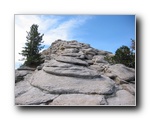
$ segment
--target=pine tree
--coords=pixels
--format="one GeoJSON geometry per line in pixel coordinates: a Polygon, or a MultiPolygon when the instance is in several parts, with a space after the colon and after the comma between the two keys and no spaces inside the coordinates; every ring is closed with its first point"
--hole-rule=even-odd
{"type": "Polygon", "coordinates": [[[27,32],[27,40],[25,44],[25,48],[24,46],[23,49],[20,54],[25,57],[25,61],[23,65],[31,67],[35,67],[42,63],[42,61],[41,54],[39,52],[45,47],[41,44],[45,41],[42,41],[42,38],[44,34],[40,35],[40,33],[38,31],[38,25],[34,24],[30,27],[30,32],[27,32]]]}
{"type": "Polygon", "coordinates": [[[115,56],[111,59],[113,60],[115,64],[120,63],[125,65],[129,67],[135,68],[135,57],[134,52],[131,51],[129,47],[125,46],[121,46],[123,47],[118,48],[115,53],[115,56]]]}
{"type": "Polygon", "coordinates": [[[111,64],[123,64],[129,67],[134,68],[135,68],[135,53],[134,52],[130,50],[130,48],[126,46],[121,46],[123,47],[118,48],[116,51],[114,56],[112,57],[106,56],[105,59],[107,61],[111,64]]]}
{"type": "Polygon", "coordinates": [[[124,46],[120,47],[120,48],[116,50],[115,54],[114,59],[116,63],[120,63],[126,65],[126,66],[130,66],[131,60],[132,62],[131,55],[132,57],[130,50],[127,46],[124,46]]]}

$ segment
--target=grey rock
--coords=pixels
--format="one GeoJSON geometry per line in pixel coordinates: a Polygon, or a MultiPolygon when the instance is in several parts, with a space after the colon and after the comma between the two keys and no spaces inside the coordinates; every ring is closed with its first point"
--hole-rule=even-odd
{"type": "MultiPolygon", "coordinates": [[[[117,85],[126,84],[128,84],[128,81],[127,81],[120,79],[118,76],[113,79],[117,85]]],[[[116,76],[115,74],[114,76],[116,76]]]]}
{"type": "Polygon", "coordinates": [[[101,72],[105,69],[104,68],[98,65],[90,65],[89,68],[93,70],[95,70],[99,72],[101,72]]]}
{"type": "Polygon", "coordinates": [[[42,70],[43,66],[37,66],[37,70],[42,70]]]}
{"type": "Polygon", "coordinates": [[[133,95],[135,95],[135,84],[123,84],[121,85],[123,89],[128,91],[129,92],[133,95]]]}
{"type": "Polygon", "coordinates": [[[86,49],[82,49],[82,50],[84,53],[93,52],[93,48],[90,48],[86,49]]]}
{"type": "Polygon", "coordinates": [[[92,55],[93,56],[97,54],[97,50],[91,47],[87,49],[82,49],[82,52],[86,54],[87,55],[92,55]]]}
{"type": "Polygon", "coordinates": [[[106,56],[100,55],[95,55],[92,60],[95,62],[93,63],[109,63],[103,58],[106,56]]]}
{"type": "Polygon", "coordinates": [[[80,55],[79,59],[84,60],[85,59],[85,55],[83,54],[81,55],[80,55]]]}
{"type": "Polygon", "coordinates": [[[71,77],[62,76],[58,76],[46,73],[47,72],[41,71],[36,71],[32,76],[30,80],[31,85],[35,86],[43,90],[49,91],[50,93],[55,94],[73,94],[77,93],[88,94],[112,94],[114,89],[114,84],[113,80],[112,80],[107,77],[103,76],[99,78],[91,79],[87,79],[71,77]]]}
{"type": "MultiPolygon", "coordinates": [[[[95,70],[96,70],[102,73],[102,74],[106,71],[109,66],[108,64],[104,63],[95,63],[97,64],[93,63],[93,65],[90,65],[89,68],[95,70]]],[[[106,76],[107,76],[107,75],[106,74],[106,76]]]]}
{"type": "Polygon", "coordinates": [[[74,65],[72,64],[67,63],[56,61],[55,59],[51,59],[53,60],[47,61],[48,62],[44,63],[44,67],[70,67],[74,65]]]}
{"type": "Polygon", "coordinates": [[[94,56],[95,54],[96,56],[96,52],[94,51],[88,51],[90,52],[86,52],[86,54],[94,56]]]}
{"type": "Polygon", "coordinates": [[[80,57],[82,55],[79,53],[63,53],[62,56],[66,56],[75,57],[80,57]]]}
{"type": "Polygon", "coordinates": [[[62,51],[65,55],[65,53],[78,53],[80,51],[76,48],[72,48],[66,49],[66,48],[62,51]]]}
{"type": "Polygon", "coordinates": [[[25,79],[23,78],[28,74],[32,74],[33,72],[34,71],[26,70],[15,70],[15,83],[18,82],[19,82],[25,79]]]}
{"type": "Polygon", "coordinates": [[[27,66],[22,66],[16,70],[28,70],[32,71],[36,70],[36,68],[32,68],[27,66]]]}
{"type": "Polygon", "coordinates": [[[84,55],[84,52],[80,50],[79,52],[80,54],[84,55]]]}
{"type": "Polygon", "coordinates": [[[125,66],[125,65],[120,64],[117,64],[109,66],[108,71],[109,71],[113,74],[118,76],[121,80],[130,81],[134,81],[135,79],[135,70],[131,68],[125,66]]]}
{"type": "Polygon", "coordinates": [[[15,104],[18,105],[38,105],[46,102],[50,102],[58,96],[59,95],[48,94],[43,92],[37,88],[34,87],[32,88],[25,93],[21,95],[15,99],[15,104]]]}
{"type": "Polygon", "coordinates": [[[76,40],[70,41],[56,40],[48,49],[41,52],[41,53],[44,58],[43,61],[45,62],[36,68],[32,68],[24,66],[16,70],[15,77],[15,104],[18,105],[62,105],[66,106],[71,105],[103,105],[135,105],[135,83],[135,70],[120,64],[116,65],[111,65],[103,58],[106,56],[110,57],[115,55],[110,52],[100,50],[93,48],[88,44],[82,43],[77,42],[76,40]]]}
{"type": "Polygon", "coordinates": [[[107,104],[105,100],[104,95],[93,95],[77,94],[63,94],[61,95],[55,99],[54,100],[51,104],[50,102],[50,105],[70,106],[70,105],[73,106],[79,106],[90,105],[88,106],[93,105],[105,105],[107,104]]]}
{"type": "Polygon", "coordinates": [[[88,44],[82,43],[82,48],[86,49],[90,48],[90,44],[88,44]]]}
{"type": "Polygon", "coordinates": [[[59,56],[55,58],[57,61],[62,62],[69,63],[73,64],[80,65],[88,66],[88,63],[82,60],[72,57],[63,56],[59,56]]]}
{"type": "Polygon", "coordinates": [[[86,78],[90,79],[93,78],[97,78],[101,77],[99,73],[95,70],[90,69],[84,66],[74,65],[72,64],[59,62],[55,60],[51,60],[51,61],[48,62],[50,63],[45,63],[43,69],[45,72],[56,75],[63,76],[75,77],[80,78],[86,78]]]}
{"type": "Polygon", "coordinates": [[[85,55],[85,58],[89,60],[92,60],[93,56],[94,55],[87,54],[89,55],[85,55]]]}
{"type": "Polygon", "coordinates": [[[48,61],[50,60],[45,60],[43,64],[50,62],[48,61]]]}
{"type": "Polygon", "coordinates": [[[114,79],[118,76],[111,73],[105,73],[104,75],[114,80],[114,79]]]}
{"type": "Polygon", "coordinates": [[[30,89],[31,89],[31,86],[29,82],[28,81],[32,75],[33,74],[27,74],[24,78],[24,80],[19,82],[15,83],[15,97],[17,97],[22,94],[26,92],[30,89]]]}
{"type": "Polygon", "coordinates": [[[63,46],[66,48],[81,48],[81,46],[79,45],[74,45],[68,44],[63,46]]]}
{"type": "Polygon", "coordinates": [[[46,55],[45,58],[45,60],[50,60],[50,56],[48,55],[46,55]]]}
{"type": "Polygon", "coordinates": [[[93,63],[93,61],[91,60],[84,60],[90,65],[94,64],[93,63]]]}
{"type": "Polygon", "coordinates": [[[44,55],[49,55],[50,53],[50,48],[47,49],[42,51],[41,54],[44,55]]]}
{"type": "Polygon", "coordinates": [[[120,106],[118,105],[130,105],[128,106],[133,105],[134,107],[135,103],[135,96],[134,96],[127,91],[125,90],[120,90],[116,92],[116,95],[117,96],[113,97],[107,99],[108,105],[114,106],[113,105],[117,106],[116,105],[120,106]]]}
{"type": "Polygon", "coordinates": [[[15,97],[17,97],[22,94],[23,94],[32,88],[31,87],[31,86],[28,81],[21,81],[15,84],[15,97]]]}

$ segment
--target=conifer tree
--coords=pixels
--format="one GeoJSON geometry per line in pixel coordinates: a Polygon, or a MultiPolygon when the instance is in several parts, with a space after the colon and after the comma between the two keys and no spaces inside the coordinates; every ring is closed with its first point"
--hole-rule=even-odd
{"type": "Polygon", "coordinates": [[[111,64],[123,64],[129,67],[134,68],[135,68],[135,53],[134,52],[130,50],[130,48],[126,46],[121,46],[123,47],[118,48],[116,51],[114,56],[113,57],[105,56],[107,57],[103,58],[111,64]]]}
{"type": "Polygon", "coordinates": [[[42,41],[42,38],[44,34],[41,35],[38,31],[38,25],[34,24],[30,27],[30,32],[27,32],[26,40],[27,38],[27,40],[25,44],[25,48],[24,46],[23,49],[20,54],[25,57],[25,61],[23,65],[31,67],[35,67],[42,63],[42,61],[41,54],[39,52],[45,47],[41,44],[45,41],[42,41]]]}
{"type": "Polygon", "coordinates": [[[133,67],[134,69],[135,65],[135,58],[133,57],[135,57],[132,51],[130,51],[130,48],[126,46],[121,46],[123,47],[118,48],[115,53],[115,56],[113,58],[115,62],[116,63],[120,63],[125,65],[129,67],[133,67]]]}

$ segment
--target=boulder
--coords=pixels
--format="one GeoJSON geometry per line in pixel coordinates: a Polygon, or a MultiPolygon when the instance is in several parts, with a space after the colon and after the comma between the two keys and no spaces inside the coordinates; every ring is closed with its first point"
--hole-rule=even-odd
{"type": "Polygon", "coordinates": [[[77,58],[83,60],[85,59],[85,55],[83,54],[79,57],[77,58]]]}
{"type": "Polygon", "coordinates": [[[89,65],[93,65],[93,61],[91,60],[85,60],[89,65]]]}
{"type": "Polygon", "coordinates": [[[28,74],[24,77],[23,81],[17,82],[15,84],[15,97],[17,97],[22,94],[26,92],[30,89],[31,89],[31,86],[29,82],[28,81],[32,75],[33,74],[28,74]]]}
{"type": "Polygon", "coordinates": [[[32,88],[31,87],[31,86],[29,82],[27,81],[21,81],[15,84],[15,97],[17,97],[22,94],[23,94],[32,88]]]}
{"type": "Polygon", "coordinates": [[[66,49],[66,48],[61,52],[65,54],[66,53],[78,53],[80,51],[76,48],[72,48],[66,49]]]}
{"type": "Polygon", "coordinates": [[[106,56],[100,55],[95,55],[92,60],[93,61],[95,62],[93,63],[109,63],[103,58],[106,56]]]}
{"type": "Polygon", "coordinates": [[[73,64],[61,62],[54,60],[56,59],[51,59],[53,60],[47,61],[48,62],[44,63],[44,67],[69,67],[73,66],[73,64]]]}
{"type": "Polygon", "coordinates": [[[95,70],[99,72],[101,72],[105,69],[104,68],[98,65],[90,65],[89,68],[93,70],[95,70]]]}
{"type": "Polygon", "coordinates": [[[90,48],[84,49],[84,47],[81,51],[85,54],[88,55],[92,55],[93,56],[97,54],[97,50],[91,47],[90,48]]]}
{"type": "Polygon", "coordinates": [[[133,95],[135,95],[135,84],[122,84],[121,87],[122,85],[122,89],[126,90],[132,94],[133,95]]]}
{"type": "Polygon", "coordinates": [[[129,81],[134,81],[135,79],[135,70],[132,68],[126,67],[125,65],[121,64],[117,64],[109,66],[108,71],[117,76],[122,80],[129,81]]]}
{"type": "Polygon", "coordinates": [[[43,92],[37,88],[33,87],[25,93],[21,95],[15,99],[15,104],[18,105],[38,105],[42,103],[50,102],[58,96],[59,95],[54,94],[56,95],[50,94],[48,94],[43,92]]]}
{"type": "Polygon", "coordinates": [[[64,53],[60,55],[65,56],[75,57],[79,57],[83,54],[77,53],[64,53]]]}
{"type": "Polygon", "coordinates": [[[117,75],[110,73],[105,73],[104,75],[114,80],[117,76],[117,75]]]}
{"type": "Polygon", "coordinates": [[[61,95],[55,99],[49,104],[51,105],[66,106],[85,106],[90,105],[88,106],[95,105],[107,105],[107,103],[104,97],[104,95],[94,95],[78,94],[63,94],[61,95]]]}
{"type": "Polygon", "coordinates": [[[85,58],[89,60],[92,60],[93,56],[94,55],[87,54],[89,55],[85,55],[85,58]]]}
{"type": "Polygon", "coordinates": [[[108,77],[102,76],[100,78],[88,79],[72,77],[61,76],[57,76],[55,75],[49,74],[43,71],[37,71],[31,76],[30,83],[33,86],[35,86],[43,90],[45,90],[52,94],[87,94],[93,94],[108,95],[113,93],[114,91],[115,85],[113,81],[114,80],[109,79],[108,77]]]}
{"type": "Polygon", "coordinates": [[[84,61],[73,57],[63,56],[59,56],[55,58],[57,61],[62,62],[74,64],[79,65],[88,66],[88,63],[84,61]]]}
{"type": "MultiPolygon", "coordinates": [[[[93,70],[96,70],[102,73],[106,71],[109,66],[108,64],[104,63],[96,63],[98,64],[93,63],[93,65],[90,65],[89,68],[93,70]]],[[[105,74],[104,73],[104,75],[105,75],[105,74]]],[[[106,76],[107,76],[107,75],[106,74],[106,76]]]]}
{"type": "Polygon", "coordinates": [[[37,70],[41,70],[43,67],[44,66],[37,66],[37,70]]]}
{"type": "Polygon", "coordinates": [[[32,74],[33,72],[34,71],[26,70],[15,70],[15,84],[17,82],[21,82],[19,81],[24,80],[24,77],[28,74],[32,74]]]}
{"type": "Polygon", "coordinates": [[[99,73],[97,71],[89,69],[87,67],[69,64],[68,65],[66,64],[60,63],[60,65],[51,66],[47,67],[43,67],[43,70],[48,73],[55,75],[62,76],[74,77],[79,78],[89,78],[87,79],[95,78],[99,78],[101,77],[99,73]]]}
{"type": "Polygon", "coordinates": [[[117,77],[113,78],[113,79],[117,85],[126,84],[128,84],[128,81],[123,80],[118,77],[119,76],[113,75],[117,77]]]}
{"type": "Polygon", "coordinates": [[[52,43],[50,47],[42,52],[41,53],[44,58],[44,63],[40,64],[38,67],[34,68],[23,66],[19,68],[15,71],[15,105],[35,105],[66,106],[80,106],[111,105],[117,106],[120,105],[124,106],[127,105],[135,105],[135,82],[136,84],[135,77],[135,70],[127,67],[121,64],[116,64],[112,65],[105,60],[106,55],[108,57],[115,56],[110,52],[104,51],[93,48],[88,44],[80,43],[75,40],[71,41],[64,41],[59,39],[52,43]]]}
{"type": "Polygon", "coordinates": [[[116,92],[116,95],[117,96],[113,97],[107,99],[108,105],[114,106],[113,105],[117,106],[116,105],[118,106],[121,105],[130,105],[128,106],[133,105],[131,106],[135,105],[135,97],[127,91],[125,90],[120,90],[116,92]]]}

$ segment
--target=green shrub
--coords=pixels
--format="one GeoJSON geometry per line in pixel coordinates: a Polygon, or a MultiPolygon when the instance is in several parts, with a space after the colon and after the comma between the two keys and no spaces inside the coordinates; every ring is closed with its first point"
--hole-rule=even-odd
{"type": "Polygon", "coordinates": [[[118,48],[115,53],[115,56],[112,57],[106,56],[105,59],[106,60],[111,64],[119,64],[117,63],[123,64],[129,67],[135,68],[135,53],[129,50],[131,49],[126,46],[121,46],[123,47],[118,48]]]}
{"type": "Polygon", "coordinates": [[[42,38],[44,34],[40,35],[40,33],[38,31],[38,25],[33,24],[30,28],[30,32],[27,32],[27,40],[25,44],[25,48],[24,46],[23,49],[20,54],[25,57],[25,59],[24,57],[25,61],[23,65],[24,66],[35,67],[42,63],[43,62],[43,58],[41,58],[41,54],[38,52],[44,48],[45,47],[41,44],[45,41],[42,41],[42,38]]]}
{"type": "Polygon", "coordinates": [[[117,50],[115,53],[115,56],[113,58],[115,62],[116,63],[120,63],[125,65],[129,67],[135,67],[135,57],[134,53],[130,51],[130,50],[127,46],[123,46],[118,49],[117,50]]]}

